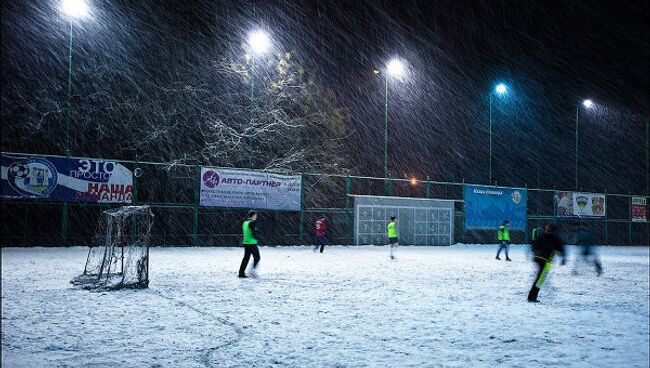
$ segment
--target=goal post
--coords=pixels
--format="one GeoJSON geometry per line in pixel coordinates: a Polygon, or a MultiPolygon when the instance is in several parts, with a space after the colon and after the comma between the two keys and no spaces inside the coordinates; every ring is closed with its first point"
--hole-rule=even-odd
{"type": "Polygon", "coordinates": [[[73,279],[71,283],[90,289],[100,288],[105,289],[134,288],[148,288],[149,276],[149,256],[150,234],[154,217],[149,206],[125,206],[120,208],[106,210],[101,213],[92,245],[88,252],[83,273],[73,279]]]}

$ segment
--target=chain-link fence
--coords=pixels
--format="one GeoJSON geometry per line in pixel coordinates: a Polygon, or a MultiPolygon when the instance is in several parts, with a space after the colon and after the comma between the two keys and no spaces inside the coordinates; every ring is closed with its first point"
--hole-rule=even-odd
{"type": "MultiPolygon", "coordinates": [[[[412,180],[312,173],[302,175],[302,210],[297,212],[260,210],[259,225],[262,243],[270,245],[314,244],[314,221],[324,215],[328,224],[328,237],[331,244],[354,244],[354,195],[369,195],[446,199],[455,201],[453,243],[496,243],[496,230],[465,230],[464,187],[469,183],[444,182],[428,180],[412,180]]],[[[151,238],[155,246],[231,246],[239,244],[241,237],[241,223],[248,209],[207,207],[200,206],[200,166],[195,165],[115,160],[134,172],[134,204],[149,204],[156,215],[151,238]]],[[[96,225],[102,210],[120,205],[112,204],[65,203],[43,200],[31,200],[2,198],[0,245],[5,246],[34,246],[89,245],[96,230],[96,225]]],[[[650,224],[646,222],[633,222],[631,218],[632,206],[631,194],[607,194],[607,205],[606,218],[581,220],[592,228],[601,244],[614,245],[648,245],[650,241],[650,224]]],[[[564,236],[569,240],[572,227],[579,220],[558,218],[556,212],[556,190],[527,188],[527,228],[531,229],[546,222],[558,222],[564,236]]],[[[512,242],[527,242],[527,232],[512,231],[512,242]]],[[[30,155],[42,157],[55,157],[44,155],[30,155]]]]}

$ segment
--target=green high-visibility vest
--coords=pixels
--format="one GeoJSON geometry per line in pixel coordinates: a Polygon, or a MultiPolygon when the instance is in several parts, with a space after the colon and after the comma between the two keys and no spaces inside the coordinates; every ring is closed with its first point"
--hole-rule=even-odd
{"type": "Polygon", "coordinates": [[[391,221],[388,225],[387,228],[387,237],[390,238],[394,238],[398,237],[397,231],[396,231],[395,227],[396,223],[391,221]]]}
{"type": "Polygon", "coordinates": [[[499,228],[497,236],[499,241],[510,241],[509,230],[506,226],[503,225],[499,227],[499,228]]]}
{"type": "Polygon", "coordinates": [[[242,225],[243,239],[243,244],[257,244],[258,242],[256,238],[254,236],[253,231],[250,227],[250,222],[253,221],[249,219],[249,220],[244,221],[242,225]]]}
{"type": "Polygon", "coordinates": [[[539,234],[539,230],[540,229],[536,228],[532,230],[531,239],[531,240],[536,241],[539,235],[538,232],[539,234]]]}

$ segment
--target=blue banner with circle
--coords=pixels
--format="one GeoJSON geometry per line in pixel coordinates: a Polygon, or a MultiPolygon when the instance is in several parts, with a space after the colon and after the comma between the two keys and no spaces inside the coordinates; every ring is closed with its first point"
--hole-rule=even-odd
{"type": "Polygon", "coordinates": [[[133,176],[132,171],[116,161],[79,158],[74,158],[10,155],[2,154],[0,172],[0,196],[4,198],[43,200],[67,202],[114,203],[131,203],[133,195],[133,176]]]}
{"type": "Polygon", "coordinates": [[[492,229],[497,229],[502,224],[504,220],[509,220],[511,230],[525,230],[526,224],[527,191],[523,188],[506,188],[487,186],[466,185],[464,190],[465,212],[465,230],[492,229]]]}

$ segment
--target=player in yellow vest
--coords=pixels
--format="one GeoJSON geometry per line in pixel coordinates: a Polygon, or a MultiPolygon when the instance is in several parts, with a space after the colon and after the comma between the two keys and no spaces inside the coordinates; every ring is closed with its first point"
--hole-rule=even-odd
{"type": "Polygon", "coordinates": [[[387,226],[387,236],[390,249],[390,257],[391,259],[395,259],[394,254],[394,250],[398,245],[398,231],[396,221],[397,217],[393,216],[392,215],[391,220],[387,226]]]}
{"type": "Polygon", "coordinates": [[[251,272],[252,277],[256,277],[256,268],[261,258],[259,253],[257,236],[256,231],[257,212],[252,210],[248,212],[248,218],[242,223],[242,230],[243,238],[242,243],[245,249],[245,253],[240,266],[238,278],[248,278],[245,272],[251,256],[252,255],[254,259],[253,266],[251,272]]]}
{"type": "Polygon", "coordinates": [[[509,226],[509,220],[504,220],[502,225],[498,228],[497,237],[500,244],[496,257],[497,260],[500,260],[500,254],[503,248],[505,249],[506,261],[511,261],[508,254],[510,241],[509,226]]]}

